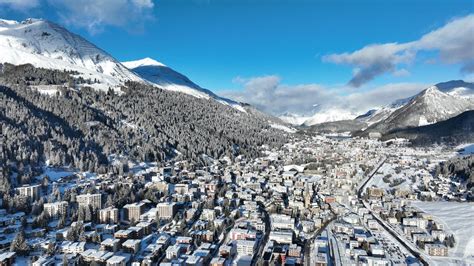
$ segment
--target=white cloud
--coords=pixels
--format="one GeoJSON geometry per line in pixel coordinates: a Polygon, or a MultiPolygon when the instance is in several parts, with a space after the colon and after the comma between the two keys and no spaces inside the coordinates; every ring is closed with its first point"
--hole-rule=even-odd
{"type": "Polygon", "coordinates": [[[152,0],[132,0],[132,1],[137,7],[144,8],[153,8],[154,6],[154,4],[152,0]]]}
{"type": "Polygon", "coordinates": [[[409,71],[404,68],[400,68],[402,69],[398,69],[392,72],[392,74],[396,77],[404,77],[409,76],[412,74],[409,71]]]}
{"type": "Polygon", "coordinates": [[[153,13],[154,4],[153,0],[0,0],[0,8],[5,7],[25,12],[30,12],[31,10],[38,9],[43,5],[47,5],[48,7],[53,9],[64,23],[77,27],[85,28],[92,34],[102,31],[105,26],[109,26],[123,27],[132,30],[141,30],[145,22],[154,18],[153,13]]]}
{"type": "Polygon", "coordinates": [[[358,87],[367,82],[382,74],[389,73],[396,75],[407,74],[407,69],[403,72],[396,70],[398,65],[408,64],[412,63],[418,51],[435,51],[439,52],[440,62],[448,64],[462,64],[461,71],[468,73],[474,72],[474,33],[474,15],[468,15],[468,16],[456,19],[439,28],[424,35],[418,40],[412,42],[400,43],[372,44],[351,53],[331,54],[323,57],[323,61],[332,63],[349,65],[354,67],[354,71],[353,78],[348,82],[351,86],[358,87]]]}
{"type": "Polygon", "coordinates": [[[240,77],[236,78],[243,86],[242,90],[238,91],[227,91],[221,92],[222,96],[228,97],[238,101],[248,103],[263,111],[277,116],[287,112],[306,116],[310,116],[319,111],[324,111],[330,109],[339,109],[361,114],[375,107],[380,107],[388,104],[397,99],[406,98],[414,95],[430,85],[429,84],[411,83],[404,83],[390,84],[374,88],[364,88],[364,91],[359,90],[355,91],[350,87],[328,87],[317,84],[307,84],[291,86],[282,84],[280,77],[273,75],[245,79],[240,77]]]}
{"type": "Polygon", "coordinates": [[[39,4],[39,0],[0,0],[0,6],[7,6],[13,9],[21,11],[27,11],[30,9],[37,7],[39,4]]]}
{"type": "Polygon", "coordinates": [[[139,29],[143,26],[145,21],[153,18],[152,14],[154,3],[150,0],[48,0],[48,3],[55,8],[58,14],[65,23],[73,26],[86,28],[91,33],[96,33],[102,31],[103,27],[109,25],[113,26],[139,29]]]}

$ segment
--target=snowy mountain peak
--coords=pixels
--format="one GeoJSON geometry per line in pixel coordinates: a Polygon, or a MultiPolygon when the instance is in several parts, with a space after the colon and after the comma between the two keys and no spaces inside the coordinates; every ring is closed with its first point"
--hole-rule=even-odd
{"type": "Polygon", "coordinates": [[[151,58],[147,57],[139,60],[122,62],[122,64],[126,66],[127,68],[132,69],[142,66],[157,66],[166,67],[166,65],[151,58]]]}
{"type": "Polygon", "coordinates": [[[430,96],[434,97],[438,97],[446,94],[442,93],[436,86],[431,86],[420,93],[420,95],[430,96]]]}
{"type": "Polygon", "coordinates": [[[37,67],[62,70],[65,69],[79,72],[84,78],[99,81],[94,87],[106,89],[110,86],[117,87],[127,80],[142,81],[139,77],[122,65],[115,59],[107,53],[78,35],[70,32],[64,28],[50,21],[39,19],[29,19],[21,22],[2,20],[0,24],[0,63],[10,63],[15,65],[26,64],[31,64],[37,67]]]}
{"type": "Polygon", "coordinates": [[[2,27],[4,27],[17,24],[20,22],[12,20],[0,19],[0,27],[4,26],[2,27]]]}
{"type": "Polygon", "coordinates": [[[199,98],[211,98],[245,112],[240,104],[228,99],[221,98],[210,91],[202,88],[194,83],[186,77],[163,64],[149,57],[134,61],[127,62],[123,64],[104,51],[80,36],[70,32],[66,29],[52,22],[41,19],[28,19],[21,22],[6,20],[0,20],[0,63],[9,63],[14,65],[31,64],[36,67],[50,69],[77,71],[82,78],[92,80],[91,86],[97,89],[106,90],[110,88],[118,89],[127,81],[134,81],[146,83],[152,83],[161,88],[186,93],[199,98]]]}
{"type": "Polygon", "coordinates": [[[379,123],[373,126],[378,130],[384,132],[389,132],[390,130],[428,125],[449,119],[466,111],[474,109],[474,102],[469,99],[451,95],[442,91],[441,92],[437,86],[431,86],[413,97],[411,100],[402,107],[394,111],[379,123]]]}

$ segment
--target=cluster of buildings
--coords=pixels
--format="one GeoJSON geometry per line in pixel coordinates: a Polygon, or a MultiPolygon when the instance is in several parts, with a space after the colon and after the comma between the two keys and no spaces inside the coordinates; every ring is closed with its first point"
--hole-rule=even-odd
{"type": "MultiPolygon", "coordinates": [[[[401,246],[393,232],[402,235],[430,256],[446,256],[452,239],[430,215],[410,207],[409,201],[421,198],[421,186],[428,187],[434,181],[426,169],[427,161],[419,159],[405,143],[386,143],[371,139],[319,136],[295,139],[277,150],[264,147],[262,158],[250,159],[241,156],[231,159],[212,160],[209,166],[198,167],[186,161],[173,162],[166,166],[152,164],[130,165],[130,172],[121,177],[115,174],[87,175],[73,173],[44,183],[40,178],[28,185],[19,186],[14,190],[18,197],[27,199],[28,205],[21,211],[11,210],[4,201],[0,210],[0,265],[10,265],[15,262],[29,262],[33,265],[54,265],[62,263],[69,265],[93,264],[114,266],[128,265],[296,265],[405,265],[411,256],[410,252],[401,246]],[[399,184],[371,181],[384,163],[396,165],[397,169],[389,173],[405,179],[399,184]],[[20,243],[20,231],[24,234],[24,243],[20,243]],[[390,232],[382,225],[390,226],[390,232]]],[[[382,173],[386,181],[395,178],[382,173]]]]}

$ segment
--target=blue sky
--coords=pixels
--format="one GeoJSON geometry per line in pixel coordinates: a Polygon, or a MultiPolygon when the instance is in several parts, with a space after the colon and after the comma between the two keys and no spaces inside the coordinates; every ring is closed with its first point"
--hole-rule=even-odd
{"type": "Polygon", "coordinates": [[[244,97],[235,94],[246,89],[254,77],[277,77],[279,86],[293,87],[301,84],[319,86],[334,91],[341,87],[340,95],[363,91],[370,91],[387,84],[429,84],[452,79],[471,78],[473,72],[459,71],[467,63],[462,60],[439,60],[437,54],[443,48],[410,48],[397,53],[416,50],[416,57],[407,59],[398,58],[399,54],[389,54],[398,57],[388,63],[375,60],[370,66],[354,58],[329,57],[355,52],[369,45],[377,44],[413,42],[459,18],[467,16],[474,12],[474,0],[396,1],[356,1],[250,0],[133,0],[97,1],[20,0],[0,0],[0,16],[7,19],[21,20],[30,17],[42,17],[59,23],[88,39],[120,60],[124,61],[150,57],[162,62],[184,74],[203,87],[235,97],[244,97]],[[105,6],[91,15],[86,7],[102,1],[105,6]],[[370,73],[373,67],[388,67],[380,73],[370,73]],[[76,17],[73,13],[81,14],[87,18],[76,17]],[[78,7],[73,2],[85,2],[78,7]],[[362,77],[356,78],[358,69],[362,77]],[[111,5],[117,8],[106,8],[111,5]]]}

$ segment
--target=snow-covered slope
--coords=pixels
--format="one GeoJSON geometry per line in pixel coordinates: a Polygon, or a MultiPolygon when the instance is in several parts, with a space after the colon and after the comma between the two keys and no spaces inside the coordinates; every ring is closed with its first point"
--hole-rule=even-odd
{"type": "Polygon", "coordinates": [[[186,77],[163,64],[149,58],[136,61],[127,62],[125,66],[106,52],[97,47],[80,36],[70,32],[64,28],[52,22],[39,19],[30,19],[20,22],[0,19],[0,63],[10,63],[15,65],[28,64],[38,67],[52,69],[77,71],[82,78],[93,80],[93,88],[106,90],[110,87],[119,88],[126,80],[156,84],[159,88],[186,93],[199,98],[212,98],[224,104],[229,105],[241,111],[245,111],[239,103],[218,96],[208,90],[201,88],[186,77]]]}
{"type": "Polygon", "coordinates": [[[231,106],[241,111],[245,112],[244,108],[238,103],[229,99],[223,98],[218,96],[209,90],[202,88],[198,85],[182,74],[163,64],[151,58],[146,58],[134,61],[122,62],[122,64],[142,78],[164,89],[188,94],[198,98],[203,98],[207,99],[212,98],[220,102],[231,106]]]}
{"type": "Polygon", "coordinates": [[[310,117],[292,113],[287,112],[277,117],[279,118],[283,121],[289,124],[294,125],[302,125],[306,120],[310,118],[310,117]]]}
{"type": "Polygon", "coordinates": [[[369,126],[373,124],[377,123],[387,118],[394,112],[402,107],[410,101],[413,97],[403,99],[399,99],[395,101],[388,105],[378,109],[374,109],[370,110],[365,114],[357,117],[356,120],[366,123],[369,126]]]}
{"type": "Polygon", "coordinates": [[[357,115],[347,110],[345,110],[337,108],[332,108],[334,109],[329,109],[320,111],[316,113],[316,114],[304,121],[303,125],[308,126],[310,126],[318,124],[327,122],[331,122],[345,120],[349,120],[354,119],[357,115]]]}
{"type": "Polygon", "coordinates": [[[0,20],[0,63],[9,63],[17,65],[30,63],[36,67],[40,67],[52,69],[67,70],[73,70],[79,72],[82,77],[89,79],[98,81],[93,87],[106,89],[110,86],[115,87],[127,80],[138,81],[143,81],[139,76],[130,71],[119,62],[107,53],[86,40],[80,36],[72,33],[57,24],[45,20],[37,19],[29,19],[22,22],[4,20],[0,20]]]}
{"type": "Polygon", "coordinates": [[[283,121],[289,124],[297,126],[310,126],[330,122],[355,119],[356,115],[354,113],[344,110],[337,108],[332,109],[327,109],[318,111],[313,115],[302,115],[291,113],[285,113],[277,117],[283,121]]]}
{"type": "Polygon", "coordinates": [[[466,100],[469,101],[474,102],[474,84],[460,80],[454,80],[446,82],[439,83],[431,87],[417,95],[403,99],[399,99],[388,105],[381,108],[372,110],[356,118],[356,119],[369,125],[375,124],[389,118],[391,114],[408,104],[413,99],[427,92],[426,97],[426,101],[430,101],[427,97],[431,98],[432,103],[427,105],[429,108],[425,111],[429,114],[421,116],[418,120],[419,125],[429,124],[434,123],[440,119],[453,117],[449,114],[454,113],[458,114],[459,109],[464,109],[466,100]],[[455,101],[459,100],[460,105],[453,104],[451,111],[446,109],[445,104],[450,104],[448,98],[453,99],[450,101],[455,101]],[[425,120],[426,116],[432,117],[432,121],[425,120]],[[433,106],[437,104],[442,105],[438,107],[433,106]],[[438,119],[434,118],[437,114],[438,119]],[[448,95],[454,97],[452,98],[448,97],[448,95]],[[440,92],[436,96],[436,92],[440,92]],[[444,116],[439,113],[444,113],[444,116]]]}
{"type": "Polygon", "coordinates": [[[368,128],[373,131],[388,132],[395,129],[400,129],[427,125],[443,121],[458,115],[466,111],[474,109],[474,101],[469,98],[465,98],[443,92],[439,90],[437,86],[433,86],[426,89],[414,97],[407,103],[393,112],[386,118],[368,128]]]}

